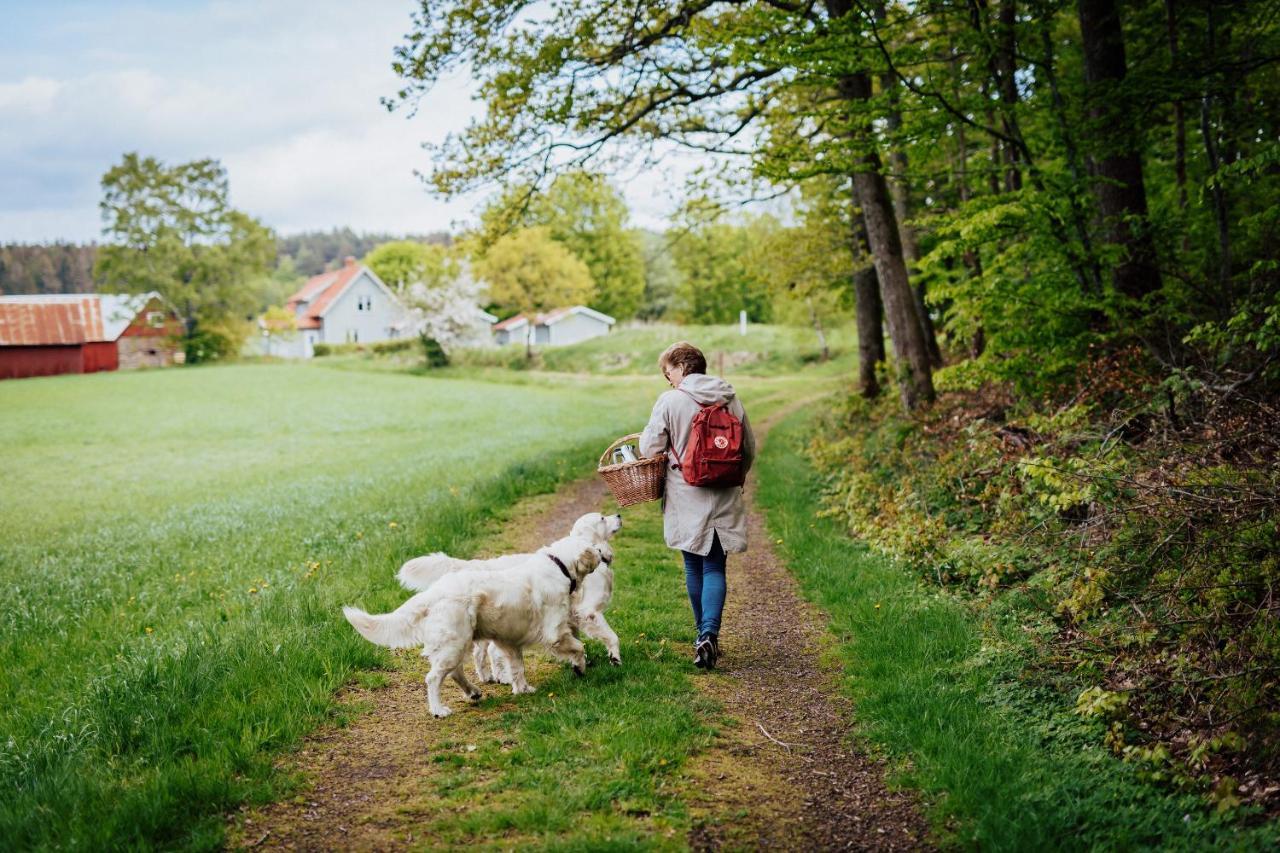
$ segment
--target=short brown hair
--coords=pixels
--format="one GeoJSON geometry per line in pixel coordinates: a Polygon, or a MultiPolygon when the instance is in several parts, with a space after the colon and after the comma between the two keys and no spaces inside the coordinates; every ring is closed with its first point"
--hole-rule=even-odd
{"type": "Polygon", "coordinates": [[[658,363],[660,370],[665,373],[668,367],[680,367],[684,369],[685,375],[696,374],[706,374],[706,360],[704,354],[696,347],[687,341],[680,341],[669,346],[661,355],[658,363]]]}

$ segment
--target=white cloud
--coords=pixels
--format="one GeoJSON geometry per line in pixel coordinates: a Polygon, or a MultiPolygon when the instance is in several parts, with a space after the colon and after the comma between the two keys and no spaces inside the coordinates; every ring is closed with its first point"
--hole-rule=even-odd
{"type": "MultiPolygon", "coordinates": [[[[55,6],[29,6],[13,51],[0,55],[0,240],[98,239],[99,178],[129,150],[175,162],[214,156],[228,167],[234,204],[282,232],[347,225],[356,229],[414,232],[447,229],[458,220],[471,220],[478,196],[446,202],[432,196],[412,172],[431,168],[423,141],[440,142],[480,110],[470,99],[471,81],[459,75],[437,87],[412,119],[384,110],[378,99],[395,91],[399,82],[389,68],[393,49],[405,34],[414,2],[355,4],[349,2],[218,0],[194,7],[148,4],[109,7],[92,3],[62,15],[55,6]]],[[[636,224],[661,228],[690,164],[677,158],[652,171],[623,171],[617,179],[632,205],[636,224]]]]}

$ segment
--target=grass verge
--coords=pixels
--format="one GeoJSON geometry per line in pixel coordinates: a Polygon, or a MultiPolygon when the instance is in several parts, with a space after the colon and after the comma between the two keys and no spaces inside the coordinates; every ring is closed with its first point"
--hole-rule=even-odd
{"type": "Polygon", "coordinates": [[[939,838],[954,845],[987,850],[1066,849],[1264,849],[1280,843],[1275,823],[1248,827],[1235,815],[1216,815],[1197,796],[1174,794],[1138,779],[1136,769],[1115,759],[1102,746],[1093,725],[1071,714],[1059,697],[1021,685],[1016,621],[996,612],[981,613],[953,595],[924,587],[915,577],[848,538],[835,522],[817,516],[819,483],[802,453],[810,420],[800,413],[774,428],[759,465],[759,497],[774,535],[785,543],[780,548],[807,597],[828,612],[846,672],[846,684],[857,705],[860,734],[901,761],[900,782],[924,791],[939,838]]]}

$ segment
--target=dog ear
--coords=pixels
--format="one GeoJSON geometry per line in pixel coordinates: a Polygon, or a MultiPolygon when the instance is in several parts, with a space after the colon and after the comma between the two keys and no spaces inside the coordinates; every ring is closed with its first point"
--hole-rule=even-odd
{"type": "Polygon", "coordinates": [[[600,553],[595,545],[587,545],[580,553],[578,561],[578,565],[580,570],[583,575],[589,574],[598,566],[601,561],[600,553]]]}

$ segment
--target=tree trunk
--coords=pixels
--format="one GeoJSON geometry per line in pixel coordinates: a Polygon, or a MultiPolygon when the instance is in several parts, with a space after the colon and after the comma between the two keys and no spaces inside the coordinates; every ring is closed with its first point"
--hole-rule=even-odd
{"type": "MultiPolygon", "coordinates": [[[[935,396],[932,380],[932,368],[922,329],[922,321],[916,309],[891,198],[882,172],[880,159],[872,143],[872,129],[865,120],[851,115],[852,123],[849,130],[853,143],[864,150],[856,162],[853,178],[855,196],[863,212],[868,240],[880,286],[880,292],[900,374],[899,389],[904,406],[909,410],[915,410],[932,402],[935,396]]],[[[848,102],[867,102],[873,97],[870,73],[864,70],[838,76],[837,83],[839,94],[848,102]]],[[[852,13],[852,0],[826,0],[827,13],[835,20],[852,13]]]]}
{"type": "MultiPolygon", "coordinates": [[[[1002,128],[1006,137],[1013,138],[1020,136],[1014,112],[1018,99],[1016,82],[1015,35],[1016,12],[1014,0],[1000,0],[997,15],[996,39],[997,47],[994,65],[998,90],[1002,107],[1002,128]]],[[[1022,186],[1022,175],[1019,167],[1020,153],[1012,143],[1006,141],[1003,145],[1005,169],[1005,191],[1010,192],[1020,190],[1022,186]]]]}
{"type": "Polygon", "coordinates": [[[878,397],[881,391],[876,373],[877,365],[885,360],[885,348],[883,334],[883,311],[876,272],[867,247],[865,223],[853,193],[853,183],[851,177],[850,224],[850,250],[855,269],[853,278],[859,358],[859,385],[863,398],[878,397]]]}
{"type": "MultiPolygon", "coordinates": [[[[932,402],[935,396],[931,375],[932,369],[903,255],[892,204],[877,154],[869,151],[860,158],[863,170],[854,174],[855,193],[864,217],[886,319],[900,374],[900,393],[903,404],[909,410],[915,410],[932,402]]],[[[870,82],[865,75],[851,75],[864,78],[861,83],[869,93],[870,82]]]]}
{"type": "MultiPolygon", "coordinates": [[[[1227,199],[1222,181],[1216,179],[1210,184],[1218,235],[1219,262],[1218,283],[1224,302],[1231,304],[1228,292],[1231,272],[1230,249],[1230,237],[1227,199]]],[[[1214,175],[1223,164],[1212,121],[1212,95],[1207,90],[1201,99],[1200,114],[1200,126],[1205,148],[1209,174],[1214,175]]],[[[1207,9],[1207,33],[1209,54],[1213,55],[1217,48],[1216,30],[1212,6],[1207,9]]]]}
{"type": "Polygon", "coordinates": [[[815,330],[820,345],[821,353],[821,361],[826,363],[830,358],[830,353],[822,323],[814,304],[812,296],[805,297],[809,311],[811,322],[815,330]]]}
{"type": "MultiPolygon", "coordinates": [[[[917,268],[920,256],[915,229],[909,223],[911,212],[907,178],[908,160],[906,153],[895,144],[888,153],[893,174],[889,184],[904,256],[909,272],[917,268]]],[[[921,282],[916,285],[913,294],[930,358],[934,367],[942,367],[943,361],[934,326],[925,303],[925,285],[921,282]]],[[[897,104],[897,78],[891,74],[883,74],[881,78],[881,90],[889,95],[889,107],[886,117],[886,128],[891,139],[902,123],[900,111],[897,104]]]]}
{"type": "MultiPolygon", "coordinates": [[[[1186,135],[1184,105],[1180,97],[1173,101],[1175,132],[1175,176],[1178,193],[1179,208],[1185,211],[1187,206],[1186,135]]],[[[1165,0],[1167,34],[1171,68],[1176,75],[1179,63],[1179,52],[1175,0],[1165,0]]],[[[1183,246],[1186,250],[1187,235],[1184,230],[1183,246]]]]}
{"type": "Polygon", "coordinates": [[[1124,255],[1113,271],[1113,283],[1119,293],[1132,299],[1139,299],[1159,291],[1161,282],[1154,242],[1150,233],[1142,162],[1135,131],[1125,105],[1117,103],[1117,88],[1127,73],[1121,22],[1115,0],[1079,0],[1078,9],[1083,47],[1086,90],[1090,103],[1089,112],[1100,144],[1096,164],[1099,181],[1095,183],[1095,192],[1108,240],[1124,249],[1124,255]]]}

